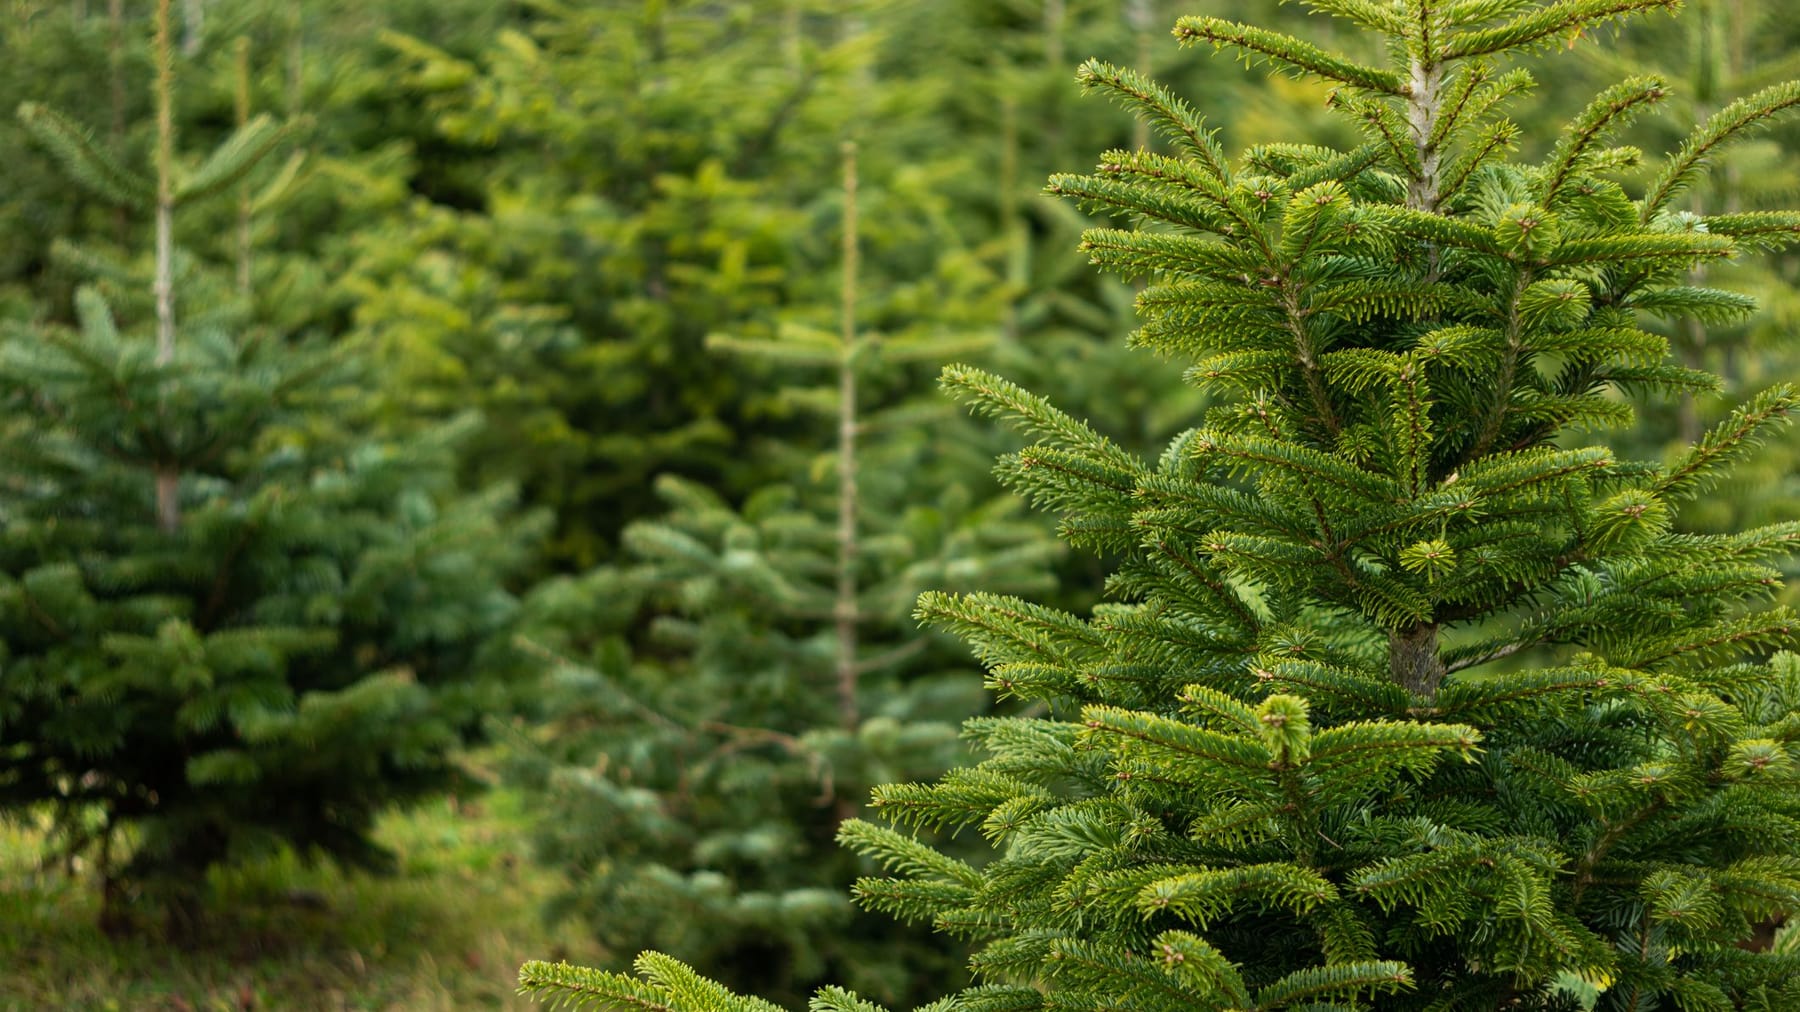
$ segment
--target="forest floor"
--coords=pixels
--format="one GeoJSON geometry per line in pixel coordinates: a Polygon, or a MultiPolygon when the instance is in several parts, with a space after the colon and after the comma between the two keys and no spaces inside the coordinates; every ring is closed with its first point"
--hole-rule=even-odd
{"type": "Polygon", "coordinates": [[[238,1012],[249,1011],[540,1009],[514,994],[518,964],[533,957],[595,962],[602,955],[576,924],[550,928],[538,916],[543,901],[558,886],[555,874],[533,864],[527,851],[528,824],[520,797],[499,789],[459,804],[443,799],[383,818],[377,836],[399,855],[399,871],[390,877],[345,874],[328,866],[307,868],[290,855],[214,877],[214,909],[198,941],[176,949],[149,935],[116,941],[97,930],[97,890],[83,876],[41,871],[42,837],[30,827],[0,824],[0,1010],[117,1010],[121,1012],[238,1012]]]}

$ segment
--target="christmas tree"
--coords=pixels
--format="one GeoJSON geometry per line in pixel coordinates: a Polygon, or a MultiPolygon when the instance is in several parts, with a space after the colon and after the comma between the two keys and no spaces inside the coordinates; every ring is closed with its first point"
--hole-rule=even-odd
{"type": "Polygon", "coordinates": [[[100,274],[76,295],[78,329],[42,323],[9,331],[0,347],[7,480],[0,484],[0,804],[7,817],[51,812],[58,846],[96,855],[108,927],[129,927],[139,893],[163,908],[176,932],[194,928],[209,867],[276,846],[373,866],[386,857],[369,832],[383,808],[462,781],[450,754],[507,692],[483,673],[480,651],[515,608],[501,581],[522,562],[535,524],[513,515],[505,488],[471,496],[455,487],[457,456],[473,418],[402,445],[365,438],[355,430],[364,377],[355,349],[302,339],[267,326],[249,306],[247,260],[220,272],[176,244],[183,211],[215,197],[231,201],[248,236],[258,201],[251,177],[296,128],[244,110],[242,126],[204,160],[182,159],[176,141],[169,0],[156,6],[153,169],[140,173],[59,112],[27,104],[20,119],[80,185],[155,220],[155,250],[142,262],[89,258],[100,274]]]}
{"type": "Polygon", "coordinates": [[[766,327],[809,293],[806,271],[830,253],[826,222],[836,170],[831,142],[873,119],[885,129],[862,140],[869,165],[901,153],[913,161],[872,196],[914,203],[912,230],[870,250],[897,277],[949,268],[944,248],[957,249],[959,323],[1001,329],[995,363],[1093,414],[1096,426],[1139,450],[1161,444],[1200,395],[1171,376],[1153,387],[1142,383],[1137,357],[1117,354],[1109,339],[1131,314],[1132,285],[1088,271],[1073,245],[1083,222],[1078,209],[1031,193],[1048,170],[1131,137],[1129,118],[1098,103],[1078,103],[1065,87],[1070,39],[1129,55],[1137,34],[1110,2],[978,5],[942,0],[902,4],[808,0],[772,4],[615,0],[542,11],[468,57],[411,37],[388,36],[403,59],[402,87],[429,113],[434,161],[461,167],[457,186],[419,184],[390,228],[355,230],[357,256],[336,288],[354,303],[359,332],[381,345],[404,416],[479,403],[495,424],[474,455],[476,472],[513,478],[560,514],[551,564],[574,570],[611,557],[621,528],[656,511],[652,477],[674,472],[740,498],[781,475],[764,448],[806,438],[805,417],[774,395],[781,378],[760,363],[702,354],[709,333],[766,327]]]}
{"type": "MultiPolygon", "coordinates": [[[[1721,534],[1675,533],[1671,521],[1785,420],[1800,394],[1782,385],[1754,395],[1671,461],[1624,460],[1604,445],[1563,446],[1570,432],[1629,423],[1632,397],[1712,390],[1716,377],[1669,361],[1669,341],[1640,325],[1640,313],[1726,320],[1750,311],[1744,296],[1692,283],[1695,268],[1786,246],[1800,235],[1800,213],[1680,207],[1717,152],[1800,102],[1800,85],[1778,84],[1723,106],[1629,190],[1617,179],[1642,157],[1613,139],[1670,92],[1654,75],[1609,86],[1560,129],[1540,162],[1509,157],[1522,129],[1503,112],[1532,77],[1502,62],[1674,0],[1306,0],[1312,10],[1357,24],[1385,60],[1344,55],[1284,33],[1199,15],[1178,21],[1176,36],[1333,85],[1332,101],[1364,134],[1351,150],[1273,141],[1229,159],[1193,108],[1141,74],[1096,62],[1082,66],[1082,84],[1128,103],[1179,152],[1109,151],[1093,175],[1054,177],[1053,193],[1142,216],[1145,228],[1091,230],[1083,246],[1101,267],[1154,280],[1139,297],[1138,345],[1190,359],[1189,378],[1228,398],[1153,461],[1141,460],[1031,393],[973,368],[946,370],[950,391],[1038,440],[1000,464],[1010,485],[1060,516],[1067,540],[1119,557],[1108,602],[1086,619],[999,594],[925,595],[918,613],[973,645],[998,693],[1035,700],[1049,715],[976,719],[968,726],[989,757],[938,780],[877,788],[874,803],[900,830],[852,821],[839,836],[895,873],[858,882],[862,904],[975,942],[978,984],[935,1007],[965,1009],[1778,1009],[1800,1004],[1800,956],[1740,948],[1762,923],[1800,911],[1800,659],[1789,653],[1796,616],[1767,604],[1800,528],[1786,523],[1721,534]],[[976,867],[901,830],[976,827],[997,853],[976,867]]],[[[649,954],[633,977],[534,962],[521,972],[529,992],[611,1008],[762,1009],[664,956],[649,954]]],[[[871,1009],[848,991],[825,989],[815,1008],[871,1009]]]]}
{"type": "MultiPolygon", "coordinates": [[[[119,153],[142,151],[149,103],[147,89],[125,87],[149,74],[147,48],[135,23],[128,26],[122,4],[113,3],[107,17],[93,16],[65,5],[17,5],[0,28],[0,108],[10,111],[28,99],[56,107],[96,110],[107,148],[119,153]],[[88,68],[83,74],[65,73],[70,65],[88,68]]],[[[47,159],[29,156],[34,146],[25,126],[10,116],[0,117],[0,144],[22,155],[0,168],[0,227],[9,238],[0,254],[0,300],[15,295],[21,305],[29,292],[50,293],[64,308],[72,305],[72,285],[66,277],[53,276],[51,243],[77,235],[117,236],[129,227],[129,214],[116,203],[82,188],[69,188],[66,174],[47,159]]]]}
{"type": "Polygon", "coordinates": [[[967,422],[920,398],[919,366],[978,351],[996,335],[947,332],[930,317],[909,320],[917,294],[861,264],[864,243],[876,244],[905,207],[880,207],[862,236],[853,154],[848,153],[839,222],[844,247],[835,272],[826,264],[816,275],[837,287],[813,304],[793,307],[770,335],[717,335],[714,353],[776,360],[819,383],[790,382],[780,393],[833,435],[829,445],[788,446],[783,467],[796,477],[760,489],[737,506],[711,490],[669,475],[658,484],[668,512],[625,528],[623,562],[545,585],[527,601],[521,647],[552,662],[551,719],[518,766],[540,812],[539,857],[564,871],[571,885],[550,913],[583,918],[607,947],[626,955],[651,945],[712,966],[737,986],[800,999],[822,980],[847,979],[869,994],[904,1000],[932,994],[957,973],[955,949],[891,923],[853,921],[847,886],[868,867],[831,845],[837,828],[859,812],[871,786],[895,779],[932,778],[969,757],[956,725],[984,707],[979,687],[952,641],[920,631],[909,612],[924,588],[989,586],[1044,592],[1057,544],[1040,524],[1016,517],[1016,502],[993,488],[967,422]]]}

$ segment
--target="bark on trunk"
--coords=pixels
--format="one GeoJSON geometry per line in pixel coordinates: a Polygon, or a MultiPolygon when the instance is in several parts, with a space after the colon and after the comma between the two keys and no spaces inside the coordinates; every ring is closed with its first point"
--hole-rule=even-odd
{"type": "Polygon", "coordinates": [[[1445,667],[1438,650],[1439,626],[1435,623],[1421,623],[1406,629],[1390,631],[1390,669],[1395,681],[1414,694],[1425,699],[1434,699],[1445,673],[1445,667]]]}
{"type": "MultiPolygon", "coordinates": [[[[170,0],[158,0],[155,47],[157,66],[155,89],[157,119],[155,241],[155,270],[153,289],[157,325],[155,364],[168,367],[174,360],[176,335],[173,294],[173,216],[174,210],[173,175],[174,146],[172,45],[170,35],[170,0]]],[[[160,462],[154,469],[156,519],[159,529],[168,534],[177,530],[180,524],[179,473],[174,462],[160,462]]]]}
{"type": "MultiPolygon", "coordinates": [[[[834,612],[837,654],[836,688],[840,725],[853,734],[860,722],[858,644],[860,613],[856,565],[859,548],[857,514],[859,494],[857,468],[857,388],[855,372],[858,245],[856,145],[849,141],[843,146],[845,215],[842,241],[841,358],[839,367],[838,448],[837,584],[834,612]]],[[[839,824],[857,814],[858,800],[840,795],[834,808],[839,824]]]]}

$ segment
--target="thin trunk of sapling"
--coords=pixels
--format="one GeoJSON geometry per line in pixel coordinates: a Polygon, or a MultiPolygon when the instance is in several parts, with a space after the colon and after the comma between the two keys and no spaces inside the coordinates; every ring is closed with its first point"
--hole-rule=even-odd
{"type": "MultiPolygon", "coordinates": [[[[1407,106],[1408,120],[1420,170],[1409,186],[1406,204],[1412,209],[1435,214],[1440,198],[1441,153],[1434,138],[1440,116],[1444,68],[1431,60],[1429,52],[1420,52],[1411,63],[1407,106]]],[[[1390,675],[1410,692],[1425,699],[1433,699],[1447,671],[1440,655],[1439,626],[1436,622],[1427,620],[1389,631],[1390,675]]],[[[1438,270],[1437,250],[1430,251],[1425,284],[1435,284],[1438,270]]]]}
{"type": "MultiPolygon", "coordinates": [[[[1138,72],[1151,77],[1153,69],[1153,29],[1155,16],[1153,0],[1128,0],[1126,8],[1126,18],[1132,30],[1135,42],[1135,66],[1138,72]]],[[[1139,150],[1148,149],[1152,136],[1148,119],[1137,115],[1133,120],[1133,148],[1139,150]]]]}
{"type": "MultiPolygon", "coordinates": [[[[107,49],[110,116],[108,127],[109,150],[116,152],[123,151],[127,113],[127,94],[123,71],[124,12],[123,0],[108,0],[107,11],[108,33],[107,49]]],[[[114,209],[115,240],[122,246],[127,242],[130,224],[130,212],[125,206],[121,205],[114,209]]]]}
{"type": "MultiPolygon", "coordinates": [[[[156,143],[155,269],[153,285],[156,319],[156,366],[167,367],[173,363],[175,347],[175,323],[173,288],[174,136],[173,107],[173,49],[170,33],[171,0],[157,0],[154,51],[156,63],[155,91],[157,136],[156,143]]],[[[173,461],[160,461],[154,471],[157,524],[164,533],[173,533],[180,525],[179,472],[173,461]]]]}
{"type": "Polygon", "coordinates": [[[289,12],[287,66],[286,111],[290,117],[299,115],[303,106],[304,26],[301,5],[292,4],[289,12]]]}
{"type": "MultiPolygon", "coordinates": [[[[1064,35],[1066,15],[1066,0],[1046,0],[1043,15],[1043,27],[1045,68],[1051,78],[1059,82],[1066,79],[1064,35]]],[[[1044,123],[1044,136],[1049,150],[1060,152],[1061,132],[1057,117],[1051,116],[1044,123]]]]}
{"type": "Polygon", "coordinates": [[[782,46],[785,63],[790,73],[797,78],[801,77],[804,71],[803,54],[803,21],[800,0],[789,0],[784,9],[782,28],[782,46]]]}
{"type": "Polygon", "coordinates": [[[183,36],[181,50],[185,57],[191,58],[198,54],[201,46],[204,23],[204,0],[183,0],[183,36]]]}
{"type": "Polygon", "coordinates": [[[1064,61],[1064,29],[1066,18],[1066,0],[1046,0],[1043,12],[1044,46],[1046,65],[1052,69],[1060,69],[1064,61]]]}
{"type": "MultiPolygon", "coordinates": [[[[246,181],[239,186],[236,238],[236,274],[238,295],[248,301],[252,292],[253,199],[250,184],[246,181]]],[[[249,39],[241,36],[235,42],[234,91],[234,110],[236,124],[240,130],[249,122],[250,112],[249,39]]]]}
{"type": "MultiPolygon", "coordinates": [[[[861,619],[856,568],[859,546],[857,517],[858,499],[857,448],[858,431],[856,365],[858,342],[856,319],[857,279],[859,264],[857,203],[857,149],[853,141],[843,145],[843,185],[844,207],[840,317],[841,337],[837,423],[837,562],[834,614],[836,645],[836,691],[840,727],[853,734],[860,721],[858,693],[858,625],[861,619]]],[[[856,800],[840,795],[837,800],[837,815],[839,823],[856,813],[856,800]]]]}
{"type": "Polygon", "coordinates": [[[1019,167],[1018,105],[1010,88],[1001,98],[1001,139],[999,172],[999,212],[1001,233],[1006,244],[1006,278],[1012,290],[1006,301],[1002,326],[1002,342],[1013,342],[1019,335],[1019,296],[1027,279],[1026,258],[1029,239],[1020,216],[1018,183],[1019,167]]]}

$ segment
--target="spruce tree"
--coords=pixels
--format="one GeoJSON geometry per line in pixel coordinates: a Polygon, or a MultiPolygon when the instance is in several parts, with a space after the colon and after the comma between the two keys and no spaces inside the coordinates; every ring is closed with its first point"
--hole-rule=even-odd
{"type": "MultiPolygon", "coordinates": [[[[1564,446],[1571,432],[1629,422],[1632,398],[1713,389],[1716,377],[1669,361],[1669,341],[1640,325],[1640,313],[1728,319],[1748,310],[1744,297],[1691,283],[1695,268],[1786,246],[1800,235],[1800,213],[1680,207],[1717,152],[1800,102],[1800,84],[1778,84],[1720,108],[1628,190],[1618,178],[1642,156],[1613,138],[1670,92],[1654,75],[1609,86],[1563,126],[1539,162],[1508,157],[1521,129],[1503,111],[1532,78],[1507,58],[1564,43],[1617,17],[1677,7],[1675,0],[1305,0],[1385,42],[1386,62],[1368,63],[1282,33],[1202,15],[1180,19],[1175,35],[1334,85],[1333,101],[1365,134],[1351,151],[1270,141],[1229,160],[1194,109],[1143,75],[1095,62],[1082,66],[1082,84],[1128,103],[1179,152],[1108,151],[1092,175],[1054,177],[1053,193],[1143,216],[1143,229],[1090,231],[1083,246],[1101,267],[1148,277],[1135,343],[1192,360],[1189,377],[1229,398],[1153,461],[1139,459],[1029,392],[974,368],[947,369],[944,384],[980,412],[1006,418],[1038,441],[1000,463],[1009,484],[1060,516],[1069,541],[1118,556],[1110,601],[1085,619],[1000,594],[925,595],[918,613],[971,642],[999,693],[1036,700],[1050,715],[975,719],[968,727],[989,757],[937,781],[879,787],[874,802],[899,830],[851,822],[841,838],[895,873],[857,883],[862,904],[975,941],[978,985],[935,1007],[965,1009],[1783,1009],[1800,1005],[1800,956],[1740,949],[1759,923],[1800,911],[1800,674],[1790,610],[1766,606],[1800,531],[1792,522],[1721,534],[1676,533],[1670,524],[1800,404],[1793,387],[1764,390],[1671,460],[1625,460],[1604,445],[1564,446]],[[940,851],[904,829],[977,828],[997,853],[980,867],[940,851]]],[[[665,956],[649,954],[634,977],[535,963],[522,971],[527,991],[611,1008],[760,1009],[665,956]]],[[[848,992],[826,989],[815,1008],[871,1009],[848,992]]]]}
{"type": "Polygon", "coordinates": [[[177,246],[178,221],[187,208],[218,197],[253,215],[241,196],[263,158],[283,145],[295,126],[248,114],[236,133],[203,160],[183,159],[177,146],[170,0],[159,0],[155,13],[154,152],[150,172],[138,171],[62,114],[35,104],[20,108],[22,122],[80,185],[155,221],[154,251],[137,262],[89,258],[100,274],[76,294],[77,329],[48,322],[8,330],[0,347],[6,477],[0,496],[0,815],[51,813],[60,848],[96,854],[109,928],[136,920],[125,901],[140,891],[161,904],[176,931],[193,928],[209,867],[281,845],[351,863],[381,865],[386,857],[369,832],[386,805],[426,795],[462,781],[451,755],[484,712],[505,704],[505,689],[483,674],[479,653],[515,606],[500,581],[520,563],[534,524],[512,514],[506,489],[471,496],[455,487],[456,458],[472,418],[406,444],[372,440],[354,430],[367,380],[354,352],[266,327],[249,308],[243,271],[214,269],[177,246]]]}
{"type": "Polygon", "coordinates": [[[570,880],[550,915],[585,920],[605,946],[625,956],[651,945],[709,965],[734,985],[799,1000],[821,981],[841,979],[891,1001],[934,995],[959,974],[956,948],[889,922],[853,921],[848,886],[868,867],[831,844],[836,828],[860,813],[871,786],[896,779],[930,778],[969,758],[957,723],[984,707],[978,685],[953,643],[919,630],[909,615],[924,588],[987,586],[1046,592],[1057,543],[993,486],[966,420],[945,412],[917,368],[991,346],[996,335],[946,333],[931,316],[906,321],[887,284],[858,284],[864,248],[877,244],[897,206],[878,213],[860,242],[854,148],[847,148],[839,265],[815,272],[835,290],[791,310],[769,336],[716,335],[714,354],[778,360],[797,376],[780,394],[816,418],[829,440],[787,447],[779,465],[794,477],[756,490],[740,504],[685,479],[665,475],[658,486],[668,511],[625,528],[621,563],[546,584],[527,601],[520,648],[551,662],[550,719],[516,765],[539,810],[538,854],[570,880]]]}

